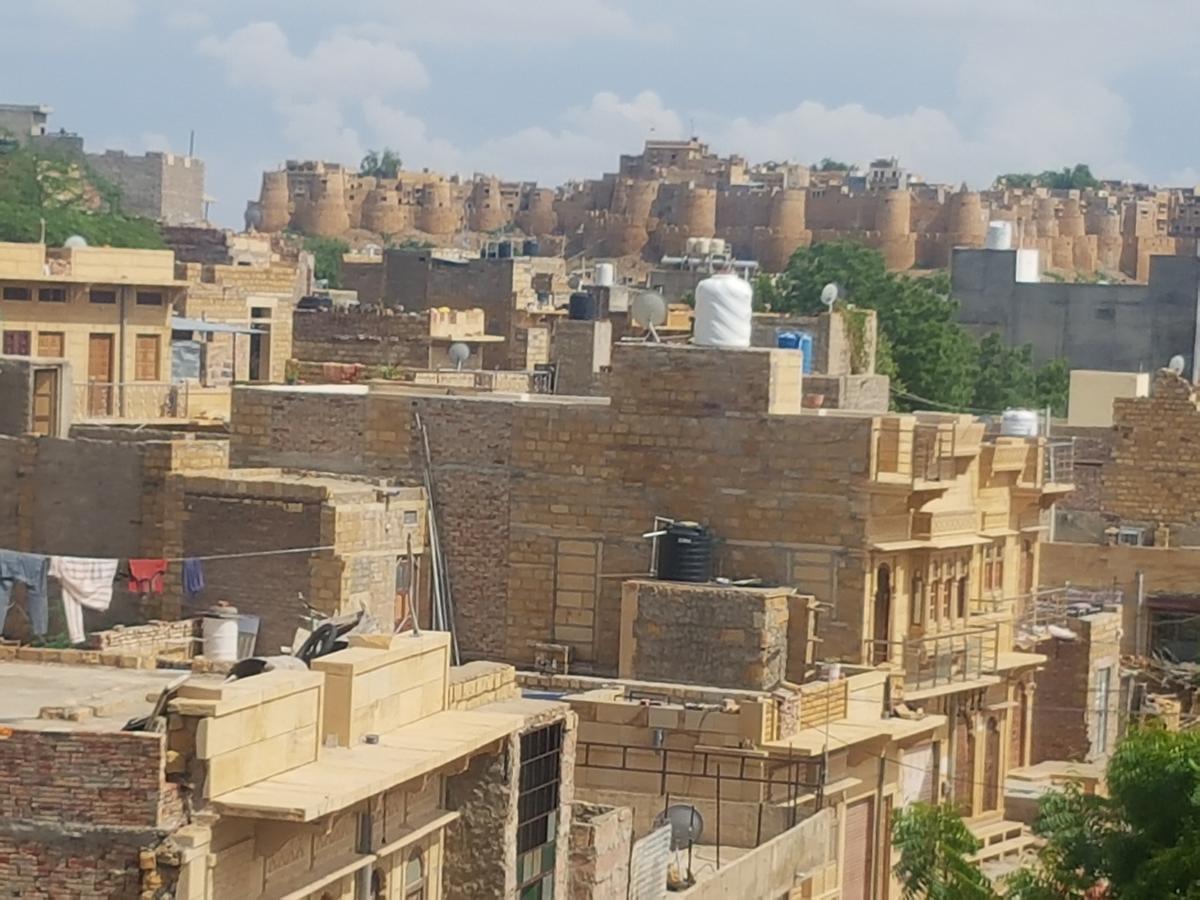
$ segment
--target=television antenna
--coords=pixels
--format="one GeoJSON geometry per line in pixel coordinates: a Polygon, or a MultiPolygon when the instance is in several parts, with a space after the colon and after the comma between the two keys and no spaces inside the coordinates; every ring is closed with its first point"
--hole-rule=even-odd
{"type": "Polygon", "coordinates": [[[838,284],[834,282],[830,282],[824,286],[821,292],[820,297],[821,302],[826,306],[826,308],[831,310],[836,303],[842,296],[842,290],[838,284]]]}
{"type": "Polygon", "coordinates": [[[467,344],[460,342],[455,342],[450,345],[447,352],[450,359],[455,365],[456,370],[461,371],[464,364],[471,355],[471,349],[467,344]]]}

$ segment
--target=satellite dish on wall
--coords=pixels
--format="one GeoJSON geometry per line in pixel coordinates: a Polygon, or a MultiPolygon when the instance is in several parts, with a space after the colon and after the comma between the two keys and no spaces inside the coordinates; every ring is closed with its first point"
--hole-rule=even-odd
{"type": "Polygon", "coordinates": [[[464,364],[471,355],[471,349],[466,343],[456,342],[450,345],[447,352],[450,359],[455,365],[456,370],[461,370],[464,364]]]}
{"type": "Polygon", "coordinates": [[[83,248],[88,246],[87,240],[81,235],[76,234],[68,237],[64,242],[63,247],[69,249],[83,248]]]}
{"type": "Polygon", "coordinates": [[[667,318],[667,305],[662,295],[655,291],[641,291],[634,298],[630,304],[630,318],[635,324],[648,329],[663,325],[667,318]]]}
{"type": "Polygon", "coordinates": [[[703,819],[700,813],[695,807],[685,804],[676,804],[670,806],[655,818],[655,828],[669,825],[671,829],[671,849],[675,851],[689,848],[699,840],[703,832],[703,819]]]}
{"type": "Polygon", "coordinates": [[[1172,357],[1168,364],[1168,369],[1178,375],[1182,375],[1183,374],[1186,362],[1184,356],[1176,354],[1172,357]]]}
{"type": "Polygon", "coordinates": [[[822,303],[830,310],[842,295],[841,289],[837,283],[832,282],[825,285],[821,292],[820,299],[822,303]]]}

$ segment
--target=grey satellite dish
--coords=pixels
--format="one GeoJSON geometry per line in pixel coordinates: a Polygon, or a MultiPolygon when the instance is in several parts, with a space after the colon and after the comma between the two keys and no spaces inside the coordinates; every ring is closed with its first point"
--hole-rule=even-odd
{"type": "Polygon", "coordinates": [[[455,365],[456,370],[461,370],[464,364],[471,354],[471,349],[466,343],[456,342],[450,345],[447,352],[450,359],[455,365]]]}
{"type": "Polygon", "coordinates": [[[671,829],[671,849],[676,851],[689,848],[699,840],[703,832],[703,819],[700,813],[695,807],[683,803],[670,806],[655,818],[655,828],[669,825],[671,829]]]}
{"type": "Polygon", "coordinates": [[[69,249],[84,248],[88,246],[87,240],[83,236],[75,234],[68,237],[64,242],[63,247],[69,249]]]}
{"type": "Polygon", "coordinates": [[[650,329],[665,324],[667,317],[667,305],[662,295],[655,291],[639,291],[630,304],[630,318],[635,324],[650,329]]]}
{"type": "Polygon", "coordinates": [[[1176,374],[1180,375],[1183,373],[1185,366],[1185,358],[1181,355],[1174,355],[1170,360],[1168,364],[1168,369],[1176,374]]]}
{"type": "Polygon", "coordinates": [[[821,292],[820,299],[825,306],[830,309],[834,306],[840,297],[842,292],[838,284],[832,282],[825,285],[821,292]]]}

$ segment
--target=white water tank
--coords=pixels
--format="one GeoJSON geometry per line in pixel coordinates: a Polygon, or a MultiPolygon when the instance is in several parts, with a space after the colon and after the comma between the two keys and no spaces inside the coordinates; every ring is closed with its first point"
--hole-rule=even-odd
{"type": "Polygon", "coordinates": [[[236,609],[228,606],[218,606],[206,612],[203,617],[202,639],[203,655],[210,660],[226,662],[235,662],[238,657],[238,639],[239,621],[236,609]]]}
{"type": "Polygon", "coordinates": [[[707,257],[711,252],[711,239],[706,237],[695,238],[694,250],[697,257],[707,257]]]}
{"type": "Polygon", "coordinates": [[[719,273],[704,279],[697,286],[695,292],[694,341],[696,345],[719,347],[749,347],[751,343],[752,319],[752,286],[734,273],[719,273]]]}
{"type": "Polygon", "coordinates": [[[709,241],[709,250],[712,255],[718,255],[722,256],[727,255],[727,243],[724,239],[718,238],[711,238],[709,241]]]}
{"type": "Polygon", "coordinates": [[[594,281],[597,286],[610,287],[614,284],[614,267],[612,263],[596,263],[594,271],[594,281]]]}
{"type": "Polygon", "coordinates": [[[1008,250],[1012,248],[1013,238],[1013,230],[1012,223],[1007,221],[990,221],[988,225],[985,237],[984,248],[991,250],[1008,250]]]}
{"type": "Polygon", "coordinates": [[[1039,415],[1035,410],[1021,409],[1008,409],[1003,412],[1001,420],[1001,432],[1002,436],[1019,437],[1037,437],[1039,432],[1039,415]]]}

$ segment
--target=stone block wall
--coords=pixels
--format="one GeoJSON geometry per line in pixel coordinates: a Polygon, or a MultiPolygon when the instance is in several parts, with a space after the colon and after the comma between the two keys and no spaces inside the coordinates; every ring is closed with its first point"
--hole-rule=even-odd
{"type": "Polygon", "coordinates": [[[316,362],[360,363],[367,365],[386,365],[425,368],[430,365],[431,343],[429,313],[386,315],[364,312],[326,313],[299,311],[293,315],[293,355],[295,359],[316,362]]]}
{"type": "Polygon", "coordinates": [[[484,661],[478,661],[451,667],[449,675],[449,709],[473,709],[489,703],[517,698],[521,692],[516,681],[515,668],[509,665],[484,661]]]}
{"type": "Polygon", "coordinates": [[[117,626],[112,629],[94,632],[89,635],[87,646],[97,651],[136,655],[142,657],[155,657],[162,655],[190,658],[199,652],[199,640],[201,636],[201,618],[192,618],[172,621],[153,620],[143,625],[127,626],[117,626]]]}
{"type": "Polygon", "coordinates": [[[1103,761],[1114,748],[1122,728],[1120,659],[1121,617],[1119,613],[1100,613],[1078,619],[1068,619],[1066,625],[1078,636],[1074,642],[1051,638],[1039,644],[1037,650],[1047,656],[1047,663],[1036,675],[1036,692],[1032,724],[1032,763],[1046,760],[1103,761]],[[1102,715],[1099,675],[1106,668],[1108,673],[1108,700],[1102,715]]]}
{"type": "Polygon", "coordinates": [[[577,802],[572,808],[570,859],[570,885],[569,900],[625,900],[629,895],[629,867],[633,836],[632,810],[624,807],[608,807],[596,804],[577,802]]]}
{"type": "Polygon", "coordinates": [[[671,681],[748,690],[772,690],[783,681],[787,670],[790,589],[750,589],[656,581],[632,581],[625,584],[622,604],[621,677],[655,681],[671,681]]]}
{"type": "Polygon", "coordinates": [[[28,361],[24,359],[0,358],[0,434],[18,436],[28,433],[32,426],[32,393],[33,371],[28,361]]]}
{"type": "Polygon", "coordinates": [[[551,354],[552,360],[556,365],[556,393],[572,395],[588,395],[601,393],[606,381],[600,374],[611,365],[612,326],[607,320],[579,321],[565,319],[554,323],[551,354]]]}

